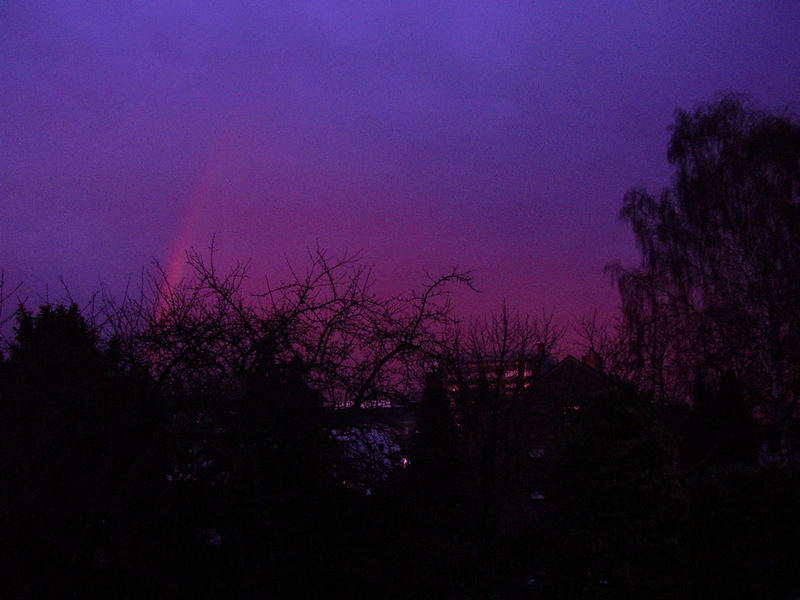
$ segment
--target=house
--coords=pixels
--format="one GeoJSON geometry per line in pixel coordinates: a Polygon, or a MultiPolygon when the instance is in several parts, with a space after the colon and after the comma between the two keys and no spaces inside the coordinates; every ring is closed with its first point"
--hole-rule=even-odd
{"type": "Polygon", "coordinates": [[[602,373],[602,360],[595,353],[589,352],[580,360],[570,354],[563,358],[554,366],[540,376],[533,386],[531,397],[531,404],[534,417],[531,422],[532,441],[537,444],[535,450],[538,455],[552,451],[556,439],[563,428],[566,416],[572,411],[580,410],[582,401],[611,388],[611,381],[602,373]]]}
{"type": "Polygon", "coordinates": [[[546,497],[546,477],[570,412],[579,410],[585,400],[610,388],[612,383],[602,370],[602,360],[595,352],[588,352],[581,360],[570,354],[559,360],[540,345],[535,352],[504,359],[496,357],[468,360],[452,361],[443,365],[445,385],[458,428],[479,478],[504,505],[507,513],[523,514],[546,497]]]}
{"type": "Polygon", "coordinates": [[[544,440],[550,439],[561,429],[565,415],[572,410],[579,410],[582,399],[608,389],[611,385],[609,378],[602,372],[602,358],[591,350],[580,360],[570,354],[559,360],[540,345],[534,353],[521,355],[512,359],[493,357],[477,360],[451,361],[443,365],[445,385],[458,423],[464,425],[469,419],[468,412],[472,410],[481,412],[481,408],[502,409],[521,404],[518,408],[529,417],[526,421],[535,437],[544,440]],[[478,406],[482,402],[492,406],[478,406]]]}

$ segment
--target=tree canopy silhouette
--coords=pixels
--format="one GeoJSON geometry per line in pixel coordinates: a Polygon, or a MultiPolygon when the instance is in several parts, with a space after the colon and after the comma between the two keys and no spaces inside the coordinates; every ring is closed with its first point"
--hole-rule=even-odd
{"type": "Polygon", "coordinates": [[[44,593],[35,586],[47,586],[58,596],[75,587],[100,585],[98,577],[105,574],[118,583],[127,563],[137,550],[142,508],[153,502],[165,467],[158,451],[159,417],[155,403],[149,396],[146,381],[121,365],[116,343],[105,343],[73,303],[67,306],[43,305],[35,315],[23,307],[17,309],[15,335],[0,371],[0,473],[3,477],[0,495],[0,529],[3,533],[7,564],[17,583],[29,593],[44,593]]]}
{"type": "Polygon", "coordinates": [[[620,216],[631,225],[642,257],[636,268],[609,265],[622,293],[624,331],[632,372],[638,373],[639,382],[662,400],[683,399],[691,393],[691,374],[702,372],[705,381],[716,381],[728,371],[742,381],[766,420],[785,426],[796,406],[800,363],[800,140],[800,122],[791,114],[772,114],[756,108],[743,96],[729,94],[691,111],[677,110],[667,155],[674,168],[672,186],[656,196],[635,188],[626,195],[620,216]]]}

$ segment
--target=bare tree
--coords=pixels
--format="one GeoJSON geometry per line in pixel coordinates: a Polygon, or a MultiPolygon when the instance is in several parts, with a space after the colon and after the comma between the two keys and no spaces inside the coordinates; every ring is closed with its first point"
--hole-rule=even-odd
{"type": "Polygon", "coordinates": [[[458,330],[448,354],[442,359],[446,385],[450,395],[461,437],[479,480],[478,485],[484,495],[484,506],[487,510],[505,497],[515,495],[510,489],[523,483],[519,477],[522,463],[529,460],[528,453],[531,447],[532,421],[535,417],[535,394],[537,378],[555,362],[552,353],[556,350],[565,330],[555,324],[552,314],[545,313],[538,319],[510,312],[504,305],[501,311],[484,320],[475,320],[458,330]]]}
{"type": "Polygon", "coordinates": [[[420,384],[425,360],[439,355],[450,319],[449,285],[471,283],[469,275],[455,270],[427,280],[419,290],[386,298],[376,293],[370,272],[358,255],[332,256],[321,248],[310,249],[305,271],[290,267],[290,279],[273,285],[267,278],[260,290],[249,274],[251,265],[245,262],[221,269],[214,241],[206,255],[191,249],[187,254],[188,277],[173,283],[159,266],[143,274],[137,290],[116,301],[108,297],[106,321],[132,366],[141,365],[148,371],[155,390],[168,406],[172,446],[170,479],[204,485],[208,496],[257,523],[271,503],[281,503],[299,495],[315,496],[348,459],[336,434],[359,409],[407,401],[414,386],[420,384]]]}
{"type": "Polygon", "coordinates": [[[297,364],[307,384],[322,394],[330,406],[356,408],[398,401],[404,396],[408,382],[417,382],[424,357],[438,356],[443,343],[442,333],[451,321],[450,284],[472,284],[468,274],[455,270],[429,279],[418,291],[386,298],[376,294],[371,273],[357,254],[333,258],[320,247],[309,251],[309,265],[303,273],[290,267],[291,279],[273,286],[267,278],[264,290],[250,290],[249,263],[238,263],[224,273],[217,267],[214,241],[206,257],[194,250],[186,253],[190,276],[173,284],[159,266],[143,276],[138,295],[119,302],[107,297],[108,322],[119,337],[126,339],[131,353],[148,365],[154,380],[160,384],[173,381],[188,385],[227,381],[275,364],[297,364]]]}
{"type": "Polygon", "coordinates": [[[574,329],[579,341],[578,343],[587,354],[595,353],[597,359],[594,366],[604,374],[619,379],[631,379],[635,372],[628,363],[624,351],[623,336],[620,330],[622,325],[618,318],[611,318],[604,321],[599,321],[597,311],[595,311],[590,315],[581,315],[574,329]]]}
{"type": "Polygon", "coordinates": [[[456,270],[431,278],[419,289],[404,295],[381,298],[374,292],[371,274],[356,255],[332,260],[320,248],[310,253],[310,266],[303,276],[294,273],[291,281],[269,289],[262,297],[262,307],[279,326],[285,347],[303,360],[311,384],[325,394],[329,402],[335,406],[356,408],[401,400],[405,383],[420,381],[420,370],[424,358],[438,356],[443,342],[442,333],[451,321],[448,285],[454,283],[470,284],[470,276],[456,270]]]}
{"type": "Polygon", "coordinates": [[[2,357],[2,353],[6,344],[2,336],[3,329],[14,317],[14,313],[5,314],[4,310],[7,302],[15,295],[22,285],[21,283],[18,284],[10,290],[6,291],[6,284],[5,271],[0,271],[0,357],[2,357]]]}

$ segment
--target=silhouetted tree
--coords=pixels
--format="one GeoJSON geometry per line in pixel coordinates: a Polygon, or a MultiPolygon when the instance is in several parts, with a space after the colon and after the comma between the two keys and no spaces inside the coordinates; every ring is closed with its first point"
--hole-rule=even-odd
{"type": "Polygon", "coordinates": [[[677,110],[667,155],[674,168],[673,186],[656,197],[639,188],[627,193],[621,215],[632,226],[642,257],[639,268],[612,266],[623,300],[623,328],[631,364],[641,385],[653,391],[659,400],[689,398],[693,384],[686,374],[702,370],[707,381],[716,383],[723,372],[731,371],[758,402],[758,410],[768,420],[785,428],[797,404],[800,355],[800,186],[800,124],[794,116],[770,114],[752,107],[742,96],[728,95],[692,111],[677,110]]]}
{"type": "Polygon", "coordinates": [[[380,545],[383,558],[382,576],[392,591],[387,595],[398,598],[415,597],[466,598],[477,568],[476,557],[480,536],[476,534],[472,482],[466,469],[462,446],[456,434],[456,428],[441,371],[435,367],[426,376],[418,411],[417,432],[412,441],[410,464],[397,472],[373,498],[378,501],[373,507],[372,516],[384,539],[380,545]]]}
{"type": "MultiPolygon", "coordinates": [[[[454,270],[430,281],[419,291],[384,299],[375,293],[370,274],[358,257],[331,258],[319,249],[312,251],[306,273],[292,270],[289,282],[250,290],[246,263],[224,271],[218,268],[213,243],[209,256],[188,252],[189,275],[179,283],[171,282],[163,271],[156,268],[139,297],[107,302],[108,323],[122,341],[122,349],[132,362],[146,364],[156,390],[169,406],[172,455],[169,508],[194,542],[183,540],[193,561],[205,566],[196,585],[199,593],[227,590],[248,598],[262,589],[295,594],[302,589],[318,595],[335,580],[348,587],[367,580],[366,572],[353,566],[377,558],[373,509],[361,506],[368,501],[342,486],[343,452],[333,432],[354,421],[363,409],[405,400],[426,358],[438,355],[442,346],[441,331],[450,319],[446,287],[451,283],[469,283],[469,277],[454,270]],[[187,517],[176,514],[182,505],[187,517]]],[[[176,567],[191,568],[185,561],[176,567]]]]}
{"type": "Polygon", "coordinates": [[[414,441],[414,451],[412,457],[412,467],[422,477],[436,482],[441,485],[448,481],[452,476],[453,471],[460,471],[463,467],[463,454],[449,397],[447,393],[441,368],[437,365],[426,377],[418,411],[419,415],[418,432],[414,441]]]}
{"type": "Polygon", "coordinates": [[[620,333],[620,324],[618,316],[599,322],[597,311],[595,311],[590,315],[582,315],[574,329],[578,337],[579,343],[588,354],[594,353],[598,364],[593,365],[606,376],[620,380],[628,379],[631,375],[626,359],[625,342],[624,338],[620,333]]]}
{"type": "Polygon", "coordinates": [[[114,343],[106,344],[82,316],[76,304],[65,306],[43,305],[35,315],[20,305],[14,337],[0,379],[0,457],[3,545],[10,554],[7,573],[17,572],[17,593],[38,595],[44,590],[65,596],[79,588],[114,589],[114,582],[132,581],[131,564],[143,553],[134,533],[141,525],[147,502],[153,502],[164,472],[159,437],[161,426],[159,411],[149,399],[147,381],[120,365],[114,343]]]}
{"type": "Polygon", "coordinates": [[[536,319],[511,313],[504,306],[501,312],[487,319],[474,321],[455,334],[450,352],[441,359],[461,437],[486,513],[483,518],[488,524],[489,513],[496,517],[502,505],[529,501],[529,490],[523,475],[530,463],[529,452],[534,444],[531,439],[536,408],[533,402],[537,378],[544,369],[555,364],[552,353],[563,334],[563,330],[555,325],[551,315],[536,319]]]}
{"type": "Polygon", "coordinates": [[[159,383],[173,382],[189,388],[197,381],[226,380],[235,387],[241,381],[237,378],[274,363],[302,365],[304,381],[323,396],[328,406],[354,409],[405,400],[407,382],[419,382],[423,358],[440,354],[443,340],[441,332],[450,320],[448,285],[455,283],[471,284],[467,274],[454,270],[429,280],[421,289],[384,298],[376,294],[370,272],[357,255],[331,259],[321,248],[310,252],[310,263],[305,273],[293,270],[290,281],[273,285],[267,280],[265,289],[246,289],[249,265],[241,262],[224,273],[216,266],[214,242],[207,258],[192,250],[186,256],[191,275],[175,284],[159,268],[153,272],[140,299],[128,299],[112,309],[114,327],[122,330],[121,338],[135,341],[128,350],[149,364],[154,378],[159,383]]]}

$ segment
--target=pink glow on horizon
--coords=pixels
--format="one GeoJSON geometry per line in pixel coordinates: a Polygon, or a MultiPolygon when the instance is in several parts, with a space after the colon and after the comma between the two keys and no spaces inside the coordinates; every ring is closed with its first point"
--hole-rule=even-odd
{"type": "Polygon", "coordinates": [[[505,300],[509,309],[533,315],[552,310],[568,328],[581,313],[613,314],[618,298],[602,268],[616,258],[629,265],[637,258],[632,236],[617,217],[624,193],[636,185],[655,192],[670,182],[665,149],[675,108],[690,108],[727,89],[748,93],[767,109],[780,110],[800,100],[799,3],[668,4],[646,0],[635,5],[455,2],[354,5],[322,1],[310,4],[230,2],[217,6],[184,2],[102,5],[64,0],[0,3],[0,57],[4,82],[0,129],[0,265],[11,286],[23,281],[31,303],[58,288],[61,276],[76,296],[88,298],[102,281],[118,292],[147,265],[159,260],[170,286],[181,281],[186,249],[205,250],[214,234],[222,262],[253,259],[252,277],[279,279],[287,263],[304,270],[307,248],[320,244],[335,255],[362,250],[381,293],[401,293],[454,266],[473,272],[480,294],[456,290],[455,308],[466,318],[498,311],[505,300]]]}

